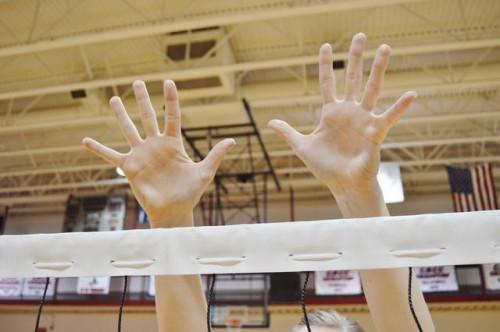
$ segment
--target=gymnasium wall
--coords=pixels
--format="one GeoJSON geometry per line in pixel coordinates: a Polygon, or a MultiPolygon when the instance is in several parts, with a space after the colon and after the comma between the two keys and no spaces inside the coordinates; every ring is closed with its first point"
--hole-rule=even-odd
{"type": "MultiPolygon", "coordinates": [[[[10,216],[6,225],[5,234],[49,233],[61,231],[64,218],[64,213],[62,210],[56,213],[36,214],[23,214],[10,216]]],[[[429,213],[436,213],[453,212],[452,203],[449,195],[445,194],[438,194],[434,195],[409,195],[403,203],[389,204],[389,208],[392,215],[405,215],[429,213]]],[[[295,201],[295,221],[308,220],[314,220],[342,218],[334,200],[332,199],[302,200],[295,201]]],[[[290,205],[288,201],[282,201],[280,202],[269,202],[268,218],[270,222],[289,221],[291,217],[290,214],[290,205]]],[[[125,223],[127,227],[132,227],[136,213],[135,207],[131,206],[128,210],[125,223]]],[[[197,219],[198,224],[202,223],[197,219]]]]}
{"type": "MultiPolygon", "coordinates": [[[[431,311],[438,332],[498,332],[498,318],[500,314],[500,302],[493,302],[489,303],[464,303],[431,305],[431,311]]],[[[48,332],[110,332],[116,330],[117,316],[117,307],[76,307],[46,306],[41,322],[41,326],[46,327],[48,332]]],[[[7,332],[31,331],[34,325],[35,317],[35,306],[8,306],[2,305],[0,309],[0,332],[7,332]]],[[[154,307],[127,307],[124,312],[122,332],[157,332],[154,307]]],[[[247,332],[289,332],[294,325],[301,317],[300,307],[296,306],[271,306],[271,325],[269,329],[246,329],[247,332]]],[[[366,306],[362,305],[355,306],[324,306],[320,308],[337,310],[356,320],[365,328],[366,332],[375,332],[366,306]]],[[[214,329],[214,332],[222,332],[224,329],[214,329]]],[[[316,309],[313,305],[309,309],[316,309]]],[[[178,331],[182,332],[195,332],[193,331],[178,331]]]]}

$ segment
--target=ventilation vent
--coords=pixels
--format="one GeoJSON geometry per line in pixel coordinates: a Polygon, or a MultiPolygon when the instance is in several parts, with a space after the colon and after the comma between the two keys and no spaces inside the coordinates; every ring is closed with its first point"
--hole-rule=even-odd
{"type": "Polygon", "coordinates": [[[333,62],[332,66],[334,70],[337,69],[344,69],[345,67],[345,62],[342,60],[336,60],[338,61],[333,61],[333,62]]]}
{"type": "MultiPolygon", "coordinates": [[[[190,31],[192,33],[207,31],[219,30],[220,27],[218,26],[210,26],[208,27],[204,27],[192,29],[190,31]]],[[[177,31],[169,32],[168,35],[180,35],[187,34],[189,31],[187,30],[179,30],[181,31],[177,31]]]]}
{"type": "MultiPolygon", "coordinates": [[[[211,50],[216,44],[215,40],[212,39],[210,40],[191,42],[189,50],[189,58],[192,59],[201,58],[211,50]]],[[[187,44],[183,43],[181,44],[174,44],[166,46],[166,54],[171,60],[176,61],[181,61],[186,59],[187,48],[188,50],[187,44]]],[[[215,56],[216,51],[211,54],[211,57],[215,56]]]]}
{"type": "Polygon", "coordinates": [[[81,89],[79,90],[73,90],[70,92],[73,99],[79,99],[86,98],[87,95],[85,90],[81,89]]]}
{"type": "Polygon", "coordinates": [[[183,90],[196,89],[205,88],[220,87],[222,84],[219,77],[215,76],[212,76],[214,77],[210,77],[197,79],[184,80],[176,81],[176,86],[177,86],[179,90],[183,90]]]}

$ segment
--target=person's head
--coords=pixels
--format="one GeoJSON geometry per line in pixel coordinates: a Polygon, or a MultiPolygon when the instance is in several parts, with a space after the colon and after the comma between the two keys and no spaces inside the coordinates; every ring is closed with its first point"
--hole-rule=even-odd
{"type": "MultiPolygon", "coordinates": [[[[335,311],[316,311],[313,313],[308,315],[309,324],[310,324],[312,332],[364,332],[360,325],[356,322],[341,315],[335,311]]],[[[303,318],[298,325],[293,328],[292,332],[307,332],[307,327],[303,318]]]]}

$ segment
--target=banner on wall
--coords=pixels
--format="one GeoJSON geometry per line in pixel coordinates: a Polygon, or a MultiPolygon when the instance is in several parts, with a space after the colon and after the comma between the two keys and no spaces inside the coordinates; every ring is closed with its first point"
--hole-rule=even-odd
{"type": "Polygon", "coordinates": [[[104,196],[100,196],[78,197],[72,196],[68,199],[63,228],[63,232],[77,232],[100,231],[110,231],[123,229],[126,210],[126,195],[116,195],[104,196]]]}
{"type": "Polygon", "coordinates": [[[109,294],[110,288],[110,277],[79,277],[77,284],[77,294],[88,295],[100,295],[109,294]]]}
{"type": "Polygon", "coordinates": [[[485,288],[489,290],[500,290],[500,263],[496,263],[498,264],[482,264],[484,280],[485,284],[485,288]]]}
{"type": "Polygon", "coordinates": [[[13,298],[20,297],[22,292],[23,286],[23,278],[0,278],[0,298],[13,298]]]}
{"type": "Polygon", "coordinates": [[[362,293],[361,283],[358,271],[345,270],[341,271],[315,271],[315,295],[353,295],[362,293]]]}
{"type": "MultiPolygon", "coordinates": [[[[102,195],[82,197],[71,196],[68,200],[67,204],[63,229],[66,232],[83,232],[123,230],[126,211],[126,195],[115,194],[113,195],[102,195]]],[[[109,294],[111,277],[79,277],[77,284],[77,294],[109,294]]]]}
{"type": "Polygon", "coordinates": [[[442,292],[457,291],[459,287],[456,277],[455,268],[452,266],[436,266],[432,267],[417,267],[413,268],[414,273],[416,277],[420,284],[421,290],[424,292],[442,292]]]}
{"type": "MultiPolygon", "coordinates": [[[[46,282],[46,278],[26,278],[23,285],[22,292],[23,297],[34,297],[38,298],[42,296],[44,291],[46,282]]],[[[55,287],[55,278],[49,278],[49,284],[46,295],[47,297],[51,297],[54,295],[55,287]]]]}

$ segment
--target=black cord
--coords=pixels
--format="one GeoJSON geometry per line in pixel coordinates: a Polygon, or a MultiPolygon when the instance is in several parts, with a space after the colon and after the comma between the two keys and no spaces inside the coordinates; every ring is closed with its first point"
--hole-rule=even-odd
{"type": "Polygon", "coordinates": [[[417,326],[419,332],[423,332],[423,330],[421,326],[417,316],[414,309],[413,305],[412,296],[412,267],[409,267],[409,272],[408,291],[408,300],[410,309],[414,320],[417,326]]]}
{"type": "Polygon", "coordinates": [[[128,276],[124,276],[124,283],[121,300],[119,311],[118,324],[118,332],[121,332],[122,318],[123,309],[127,291],[128,281],[128,276]]]}
{"type": "Polygon", "coordinates": [[[216,275],[214,274],[213,273],[212,278],[210,288],[208,296],[207,315],[206,321],[207,327],[208,332],[212,332],[211,327],[211,308],[213,300],[214,294],[214,288],[216,280],[216,275]]]}
{"type": "Polygon", "coordinates": [[[35,328],[35,332],[38,332],[39,328],[39,326],[42,310],[44,303],[45,303],[46,295],[48,288],[50,280],[50,279],[48,276],[46,279],[45,286],[42,298],[40,302],[37,316],[35,328]]]}
{"type": "Polygon", "coordinates": [[[306,306],[305,301],[306,288],[307,286],[310,274],[310,272],[306,272],[306,275],[302,290],[301,289],[300,298],[302,309],[304,322],[307,328],[307,332],[311,332],[311,330],[307,314],[306,306]]]}

